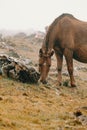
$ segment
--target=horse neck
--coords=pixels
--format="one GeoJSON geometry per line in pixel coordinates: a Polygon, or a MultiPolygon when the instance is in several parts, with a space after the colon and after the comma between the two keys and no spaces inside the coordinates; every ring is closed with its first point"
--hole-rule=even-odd
{"type": "Polygon", "coordinates": [[[45,39],[43,45],[43,47],[42,47],[45,51],[46,52],[51,51],[53,48],[53,43],[51,39],[50,39],[48,35],[45,37],[45,39]],[[48,36],[48,37],[47,38],[47,36],[48,36]]]}

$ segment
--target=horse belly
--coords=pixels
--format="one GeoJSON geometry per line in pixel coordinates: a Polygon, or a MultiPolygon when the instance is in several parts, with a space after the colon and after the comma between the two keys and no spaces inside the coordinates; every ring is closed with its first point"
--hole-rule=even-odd
{"type": "Polygon", "coordinates": [[[76,49],[73,54],[73,58],[78,61],[80,62],[87,63],[87,45],[83,45],[85,46],[81,46],[76,49]]]}

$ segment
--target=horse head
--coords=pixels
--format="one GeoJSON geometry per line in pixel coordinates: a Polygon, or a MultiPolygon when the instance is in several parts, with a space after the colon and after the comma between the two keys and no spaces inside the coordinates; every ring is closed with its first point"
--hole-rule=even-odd
{"type": "Polygon", "coordinates": [[[54,51],[53,50],[49,50],[47,51],[41,48],[39,51],[39,71],[41,76],[40,77],[40,81],[44,84],[48,83],[46,81],[46,80],[48,73],[50,69],[51,63],[51,57],[54,53],[54,51]]]}

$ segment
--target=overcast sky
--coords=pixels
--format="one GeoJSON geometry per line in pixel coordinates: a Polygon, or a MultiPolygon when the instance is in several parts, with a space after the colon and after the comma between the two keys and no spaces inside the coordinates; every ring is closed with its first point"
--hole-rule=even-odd
{"type": "Polygon", "coordinates": [[[45,26],[49,25],[54,19],[63,13],[70,13],[74,15],[76,17],[82,20],[87,21],[87,0],[0,0],[0,29],[27,29],[31,28],[40,30],[44,30],[45,26]]]}

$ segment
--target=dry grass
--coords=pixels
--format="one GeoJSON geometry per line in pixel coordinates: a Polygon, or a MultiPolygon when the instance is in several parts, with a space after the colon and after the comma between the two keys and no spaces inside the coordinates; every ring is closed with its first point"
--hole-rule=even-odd
{"type": "Polygon", "coordinates": [[[76,130],[86,130],[87,126],[86,125],[82,125],[82,123],[77,120],[73,113],[77,110],[79,109],[87,116],[87,110],[80,109],[83,107],[86,106],[87,102],[87,89],[83,88],[79,87],[74,89],[62,86],[61,86],[60,90],[57,89],[52,86],[49,86],[49,88],[39,83],[35,85],[32,85],[20,83],[9,79],[5,79],[1,77],[0,80],[0,129],[3,130],[49,130],[55,130],[60,129],[69,130],[73,130],[73,128],[76,130]]]}
{"type": "MultiPolygon", "coordinates": [[[[82,109],[87,107],[87,72],[85,71],[79,70],[77,74],[77,72],[74,72],[78,75],[76,76],[77,88],[70,88],[69,85],[69,77],[65,76],[63,76],[63,83],[67,83],[67,85],[65,84],[67,86],[61,86],[61,87],[56,84],[57,83],[56,62],[55,57],[53,57],[51,70],[48,79],[49,84],[45,85],[40,84],[42,83],[34,84],[24,84],[10,79],[6,79],[1,76],[0,79],[0,130],[87,130],[87,125],[84,124],[75,117],[74,112],[78,110],[80,110],[83,114],[83,115],[87,116],[87,109],[82,109]]],[[[40,47],[39,43],[38,45],[33,45],[28,43],[28,41],[22,39],[22,41],[19,39],[12,39],[12,40],[15,45],[15,49],[18,54],[23,57],[30,58],[35,63],[33,64],[38,63],[38,52],[40,47]],[[32,51],[26,51],[23,47],[23,45],[31,50],[32,51]]],[[[79,62],[75,62],[75,67],[79,66],[79,62]]],[[[65,61],[63,67],[65,72],[66,66],[65,61]]],[[[6,50],[1,49],[1,51],[7,52],[6,51],[6,50]]]]}

